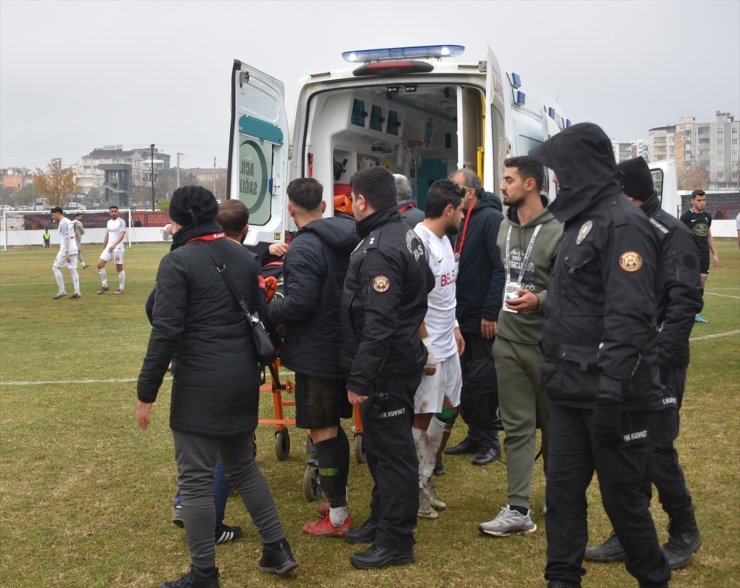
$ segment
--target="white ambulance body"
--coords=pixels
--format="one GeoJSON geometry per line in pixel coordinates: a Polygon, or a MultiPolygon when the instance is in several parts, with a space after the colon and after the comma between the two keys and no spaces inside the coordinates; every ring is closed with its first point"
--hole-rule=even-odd
{"type": "Polygon", "coordinates": [[[530,149],[569,125],[556,101],[513,72],[503,72],[490,48],[486,60],[473,65],[447,61],[444,57],[462,54],[463,47],[450,45],[349,52],[342,55],[355,65],[346,69],[313,74],[300,81],[293,131],[289,134],[283,83],[237,59],[232,70],[232,121],[230,143],[228,197],[241,199],[250,209],[249,246],[284,240],[286,231],[296,230],[287,212],[286,186],[292,178],[313,177],[323,185],[327,216],[333,215],[335,196],[349,195],[350,176],[364,167],[380,165],[410,178],[417,206],[423,209],[427,188],[432,181],[444,178],[458,168],[468,167],[480,174],[485,191],[497,191],[504,158],[527,154],[530,149]]]}

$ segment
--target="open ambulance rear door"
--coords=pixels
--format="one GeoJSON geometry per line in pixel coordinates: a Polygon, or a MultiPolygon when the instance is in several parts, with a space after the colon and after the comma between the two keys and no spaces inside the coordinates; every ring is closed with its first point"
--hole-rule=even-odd
{"type": "Polygon", "coordinates": [[[679,218],[679,211],[680,199],[677,193],[677,177],[675,160],[662,160],[648,163],[653,180],[654,189],[660,201],[662,209],[675,217],[679,218]]]}
{"type": "Polygon", "coordinates": [[[284,99],[284,83],[252,67],[235,59],[231,79],[232,99],[227,194],[229,199],[239,199],[249,208],[249,233],[244,244],[251,245],[276,242],[284,240],[286,200],[289,154],[289,134],[284,99]]]}
{"type": "Polygon", "coordinates": [[[487,51],[486,84],[486,105],[489,111],[485,113],[486,124],[485,129],[484,154],[483,185],[484,190],[491,192],[497,192],[501,181],[501,175],[504,160],[508,157],[509,146],[505,130],[505,120],[506,108],[504,100],[504,88],[498,60],[492,50],[488,46],[487,51]]]}

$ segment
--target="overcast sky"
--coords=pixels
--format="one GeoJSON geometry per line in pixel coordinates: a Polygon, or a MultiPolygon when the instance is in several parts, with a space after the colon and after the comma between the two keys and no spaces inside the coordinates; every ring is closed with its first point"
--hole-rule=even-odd
{"type": "Polygon", "coordinates": [[[44,166],[55,156],[70,165],[97,146],[123,144],[125,148],[156,146],[171,154],[183,152],[182,167],[211,167],[215,156],[219,167],[226,166],[229,133],[230,71],[235,57],[285,82],[290,118],[292,122],[297,80],[302,75],[344,67],[342,50],[455,42],[467,46],[461,60],[474,63],[485,58],[487,44],[496,52],[503,71],[514,71],[559,98],[564,113],[575,122],[590,121],[600,124],[610,136],[623,141],[647,136],[649,128],[675,123],[680,116],[693,115],[701,121],[713,121],[717,110],[729,111],[740,118],[740,0],[714,1],[500,1],[299,1],[66,1],[0,0],[0,166],[44,166]]]}

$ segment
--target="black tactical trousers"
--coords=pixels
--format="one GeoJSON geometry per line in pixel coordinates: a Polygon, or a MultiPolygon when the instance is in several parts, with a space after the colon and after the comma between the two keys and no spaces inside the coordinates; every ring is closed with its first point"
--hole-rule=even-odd
{"type": "Polygon", "coordinates": [[[692,502],[674,444],[679,432],[679,412],[684,391],[687,369],[684,365],[670,371],[667,376],[664,395],[665,409],[651,413],[650,434],[652,449],[650,453],[647,466],[645,491],[650,501],[653,482],[658,490],[659,499],[664,510],[672,519],[692,511],[692,502]]]}
{"type": "Polygon", "coordinates": [[[374,481],[372,494],[370,519],[378,524],[375,542],[379,547],[397,550],[411,550],[414,543],[413,532],[416,526],[418,506],[418,459],[411,430],[414,411],[414,394],[421,380],[421,373],[414,375],[378,378],[373,392],[361,406],[361,415],[364,429],[363,444],[370,472],[374,481]]]}
{"type": "Polygon", "coordinates": [[[547,562],[545,577],[550,581],[557,581],[579,585],[586,570],[581,566],[588,538],[586,491],[592,479],[593,471],[597,472],[603,505],[627,557],[626,568],[638,581],[641,587],[665,586],[670,578],[670,570],[659,546],[654,524],[648,508],[649,504],[643,489],[643,482],[648,451],[648,413],[622,413],[622,433],[632,439],[614,448],[603,446],[593,438],[591,427],[592,410],[565,407],[552,402],[549,414],[550,440],[546,491],[547,503],[546,523],[547,545],[547,562]]]}

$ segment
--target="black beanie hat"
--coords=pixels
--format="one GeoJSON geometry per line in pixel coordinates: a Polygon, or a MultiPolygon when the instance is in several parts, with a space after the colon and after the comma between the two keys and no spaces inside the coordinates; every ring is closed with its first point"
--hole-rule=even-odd
{"type": "Polygon", "coordinates": [[[623,192],[628,196],[643,201],[650,197],[654,192],[654,187],[651,173],[647,163],[642,157],[638,157],[621,162],[617,166],[620,176],[623,192]]]}
{"type": "Polygon", "coordinates": [[[214,196],[211,192],[204,188],[199,186],[187,186],[176,189],[170,202],[169,213],[170,218],[177,223],[183,226],[204,224],[212,220],[216,217],[218,210],[218,205],[214,196]]]}

